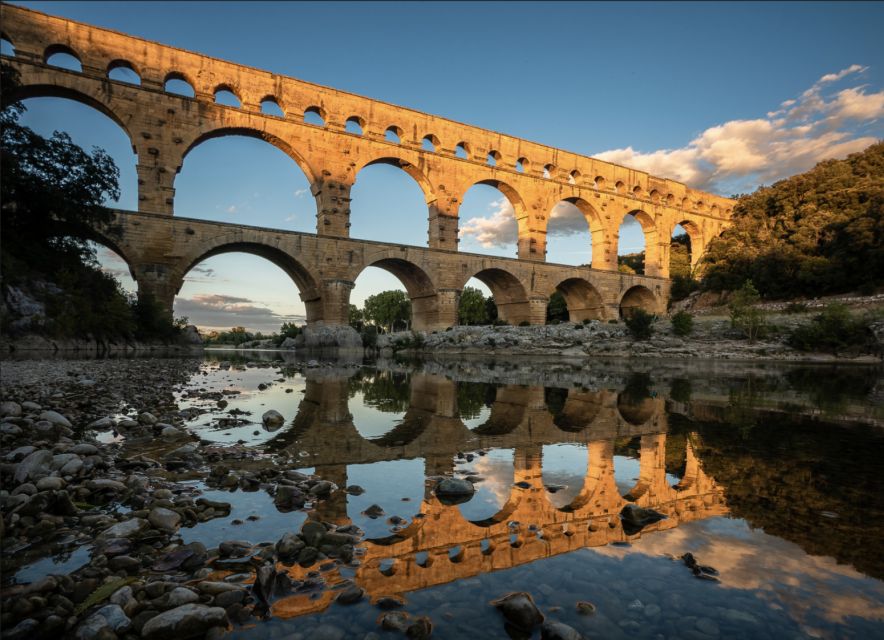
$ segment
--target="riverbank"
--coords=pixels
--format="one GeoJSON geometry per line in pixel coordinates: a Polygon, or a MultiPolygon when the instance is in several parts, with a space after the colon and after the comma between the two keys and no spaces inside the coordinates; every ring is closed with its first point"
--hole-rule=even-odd
{"type": "Polygon", "coordinates": [[[553,325],[517,327],[507,326],[462,326],[435,332],[403,332],[378,336],[377,347],[385,357],[401,352],[425,354],[504,357],[508,355],[556,355],[569,358],[601,357],[632,358],[690,358],[720,360],[761,360],[791,362],[854,362],[864,364],[881,362],[884,351],[884,320],[873,324],[878,348],[864,353],[847,353],[805,352],[793,348],[786,343],[792,329],[809,321],[809,314],[771,314],[767,320],[767,329],[764,337],[750,343],[739,330],[734,330],[726,317],[711,315],[694,318],[693,330],[689,336],[677,336],[669,319],[661,318],[654,323],[652,337],[647,340],[635,340],[623,321],[572,323],[553,325]]]}

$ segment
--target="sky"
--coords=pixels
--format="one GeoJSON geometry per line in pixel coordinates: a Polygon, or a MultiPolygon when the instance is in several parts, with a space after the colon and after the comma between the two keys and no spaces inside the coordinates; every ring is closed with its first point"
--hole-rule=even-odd
{"type": "MultiPolygon", "coordinates": [[[[811,168],[817,161],[859,151],[884,135],[884,2],[703,3],[457,2],[450,3],[18,2],[24,6],[393,103],[644,170],[730,197],[811,168]]],[[[176,180],[175,215],[302,231],[315,232],[315,202],[304,174],[285,154],[261,140],[229,137],[207,141],[190,152],[176,180]]],[[[294,284],[275,266],[256,256],[226,253],[195,266],[175,301],[175,313],[206,329],[239,326],[269,332],[285,321],[303,322],[304,308],[294,284]]],[[[362,169],[352,190],[351,237],[427,246],[427,208],[417,184],[401,170],[383,165],[362,169]]],[[[136,158],[121,128],[92,108],[60,98],[26,100],[23,122],[44,135],[65,129],[80,146],[106,148],[121,169],[121,209],[137,209],[136,158]]],[[[477,184],[464,196],[460,212],[461,251],[515,257],[515,225],[509,203],[498,190],[477,184]]],[[[587,224],[572,206],[559,204],[551,215],[547,260],[568,265],[592,261],[587,224]]],[[[360,306],[369,294],[402,286],[394,276],[374,267],[359,276],[350,301],[360,306]]],[[[627,218],[621,228],[619,254],[641,251],[645,243],[638,224],[627,218]]],[[[100,262],[133,288],[124,262],[101,247],[100,262]]]]}

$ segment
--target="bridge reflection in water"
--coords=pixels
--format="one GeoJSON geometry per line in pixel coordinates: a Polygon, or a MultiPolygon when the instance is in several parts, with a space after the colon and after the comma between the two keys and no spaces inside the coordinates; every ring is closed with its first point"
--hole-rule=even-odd
{"type": "MultiPolygon", "coordinates": [[[[677,527],[682,523],[728,514],[723,489],[702,470],[688,436],[685,446],[683,474],[677,485],[670,484],[666,473],[668,427],[663,399],[622,391],[572,389],[553,409],[548,388],[513,385],[498,387],[487,421],[470,431],[459,416],[457,383],[440,375],[412,374],[409,405],[400,423],[384,436],[370,440],[360,435],[348,407],[351,380],[342,376],[309,376],[293,427],[270,443],[271,448],[291,450],[320,476],[342,487],[317,505],[310,518],[342,525],[350,523],[347,510],[347,465],[422,457],[427,477],[454,474],[457,453],[504,447],[515,450],[513,487],[499,512],[482,521],[469,521],[457,506],[445,506],[432,494],[430,481],[415,516],[404,529],[382,538],[368,538],[362,542],[364,553],[352,579],[372,598],[405,593],[516,566],[579,549],[606,545],[677,527]],[[544,444],[572,443],[586,446],[588,459],[582,487],[568,505],[556,507],[550,500],[542,475],[544,444]],[[618,491],[614,466],[615,440],[640,439],[638,480],[625,496],[618,491]],[[619,515],[624,506],[631,503],[655,509],[668,517],[631,536],[624,531],[619,515]]],[[[322,611],[333,601],[336,591],[327,589],[319,594],[299,594],[279,600],[273,606],[273,615],[284,618],[322,611]]],[[[310,570],[297,565],[285,569],[293,579],[304,579],[310,570]]],[[[342,579],[337,568],[324,575],[329,584],[342,579]]]]}

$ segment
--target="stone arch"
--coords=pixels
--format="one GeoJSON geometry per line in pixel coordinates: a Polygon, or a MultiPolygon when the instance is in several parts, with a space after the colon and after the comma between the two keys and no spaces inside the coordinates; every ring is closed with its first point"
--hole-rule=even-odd
{"type": "MultiPolygon", "coordinates": [[[[496,178],[478,180],[468,185],[461,195],[460,200],[462,202],[467,192],[475,185],[482,185],[489,186],[498,190],[507,200],[513,208],[518,230],[518,237],[519,257],[522,257],[523,250],[522,245],[530,244],[529,221],[528,211],[523,199],[516,189],[510,185],[496,178]]],[[[541,248],[545,256],[545,245],[541,248]]]]}
{"type": "Polygon", "coordinates": [[[566,390],[566,396],[564,404],[553,416],[553,424],[563,431],[573,433],[582,431],[592,425],[600,412],[602,405],[602,393],[572,389],[566,390]]]}
{"type": "Polygon", "coordinates": [[[60,54],[65,54],[70,56],[77,60],[81,67],[82,72],[82,59],[80,55],[75,52],[72,48],[66,45],[57,43],[47,46],[44,50],[42,62],[45,64],[49,64],[49,60],[53,55],[60,54]]]}
{"type": "Polygon", "coordinates": [[[311,270],[290,254],[277,247],[249,240],[242,237],[242,231],[215,238],[210,241],[194,247],[191,252],[181,257],[175,278],[176,286],[173,296],[180,290],[185,276],[198,264],[214,256],[229,253],[246,253],[266,259],[286,273],[295,284],[306,307],[307,323],[311,324],[323,320],[320,293],[320,279],[315,276],[311,270]]]}
{"type": "Polygon", "coordinates": [[[654,313],[657,311],[658,303],[657,299],[653,292],[647,288],[641,285],[635,285],[627,290],[621,297],[619,304],[619,312],[622,319],[628,317],[638,308],[642,309],[649,313],[654,313]]]}
{"type": "Polygon", "coordinates": [[[652,398],[648,397],[640,398],[632,398],[624,393],[619,393],[617,401],[617,408],[621,418],[631,425],[638,426],[644,425],[652,419],[656,412],[656,406],[652,398]]]}
{"type": "Polygon", "coordinates": [[[531,322],[531,308],[529,294],[530,288],[517,277],[511,273],[499,268],[483,268],[477,271],[468,272],[459,289],[463,289],[469,279],[474,277],[482,282],[491,290],[494,301],[498,311],[498,318],[512,325],[517,325],[523,322],[531,322]]]}
{"type": "MultiPolygon", "coordinates": [[[[644,256],[644,275],[660,275],[661,270],[660,257],[660,251],[658,235],[658,230],[653,217],[646,212],[640,209],[634,209],[623,216],[632,215],[641,226],[645,241],[644,256]]],[[[618,255],[619,253],[619,231],[618,233],[618,255]]]]}
{"type": "Polygon", "coordinates": [[[426,203],[429,205],[436,201],[437,197],[433,186],[424,172],[418,167],[406,159],[394,156],[389,156],[385,155],[368,161],[364,163],[355,170],[354,181],[358,180],[358,175],[361,170],[372,165],[384,164],[402,169],[408,175],[415,180],[424,194],[426,203]]]}
{"type": "Polygon", "coordinates": [[[368,267],[378,267],[392,274],[402,283],[411,301],[412,320],[411,325],[414,330],[429,330],[435,328],[439,321],[439,302],[436,287],[433,281],[424,269],[407,259],[402,257],[403,251],[399,250],[389,250],[369,257],[352,275],[351,279],[354,283],[361,273],[368,267]]]}
{"type": "MultiPolygon", "coordinates": [[[[219,93],[225,92],[231,94],[236,99],[237,105],[233,108],[242,108],[243,102],[242,96],[240,90],[232,84],[228,83],[220,83],[212,89],[213,102],[216,104],[223,105],[223,103],[219,102],[219,93]]],[[[224,105],[228,107],[233,105],[224,105]]]]}
{"type": "Polygon", "coordinates": [[[673,224],[668,237],[672,238],[676,225],[680,225],[686,232],[690,240],[690,262],[692,270],[696,267],[703,252],[705,245],[703,237],[703,230],[700,225],[690,220],[684,219],[673,224]]]}
{"type": "Polygon", "coordinates": [[[572,204],[578,208],[585,218],[590,232],[592,245],[591,266],[594,269],[616,270],[616,257],[612,255],[608,236],[602,216],[598,212],[589,202],[578,196],[570,196],[561,200],[572,204]]]}
{"type": "Polygon", "coordinates": [[[560,282],[555,286],[555,290],[561,293],[567,305],[569,320],[573,322],[581,322],[585,320],[605,320],[605,307],[601,294],[591,282],[579,277],[569,277],[560,282]]]}
{"type": "Polygon", "coordinates": [[[263,140],[276,147],[282,151],[294,161],[302,171],[312,186],[317,182],[316,175],[312,168],[307,162],[291,145],[269,132],[249,127],[222,127],[215,129],[211,129],[202,133],[189,144],[181,156],[181,163],[177,168],[177,172],[180,173],[185,159],[194,148],[206,141],[211,139],[229,136],[243,136],[263,140]]]}
{"type": "Polygon", "coordinates": [[[131,131],[124,121],[115,111],[112,103],[106,100],[110,97],[103,94],[96,96],[89,95],[77,89],[58,84],[34,83],[36,84],[27,84],[4,91],[10,95],[4,97],[4,101],[14,102],[34,98],[63,98],[72,100],[93,108],[109,118],[124,131],[130,142],[133,152],[137,154],[137,149],[135,145],[135,139],[131,131]]]}
{"type": "Polygon", "coordinates": [[[128,69],[138,76],[139,82],[138,81],[139,86],[141,82],[141,73],[137,67],[131,62],[125,59],[118,58],[113,60],[107,65],[106,72],[110,78],[110,73],[117,69],[128,69]]]}
{"type": "Polygon", "coordinates": [[[286,110],[282,103],[276,95],[272,94],[266,94],[259,100],[259,109],[263,115],[267,116],[284,118],[285,116],[286,110]],[[274,106],[279,110],[280,114],[270,113],[268,109],[265,105],[270,105],[274,106]]]}

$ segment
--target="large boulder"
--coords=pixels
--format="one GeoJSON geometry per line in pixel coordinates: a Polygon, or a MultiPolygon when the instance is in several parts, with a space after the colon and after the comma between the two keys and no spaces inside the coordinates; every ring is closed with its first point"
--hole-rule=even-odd
{"type": "Polygon", "coordinates": [[[362,338],[356,330],[349,326],[331,326],[327,325],[309,326],[303,328],[296,339],[296,347],[310,349],[338,348],[339,349],[363,349],[362,338]]]}
{"type": "Polygon", "coordinates": [[[461,504],[470,500],[475,492],[475,486],[469,481],[464,479],[450,478],[445,478],[436,485],[434,492],[436,496],[442,504],[449,505],[461,504]]]}
{"type": "Polygon", "coordinates": [[[148,620],[142,629],[142,637],[146,640],[165,640],[172,638],[179,640],[195,637],[202,637],[209,629],[220,626],[226,627],[228,623],[227,615],[224,609],[219,607],[210,607],[202,604],[188,603],[164,612],[148,620]]]}

